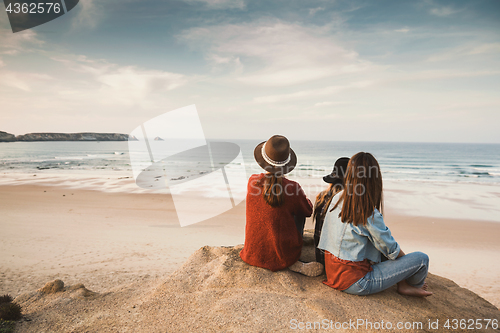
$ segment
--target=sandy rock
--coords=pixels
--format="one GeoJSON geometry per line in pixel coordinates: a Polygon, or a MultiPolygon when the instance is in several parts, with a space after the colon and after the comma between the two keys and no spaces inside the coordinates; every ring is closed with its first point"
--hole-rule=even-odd
{"type": "Polygon", "coordinates": [[[51,294],[62,291],[64,288],[64,282],[61,280],[57,279],[46,283],[44,287],[41,288],[37,291],[47,294],[51,294]]]}
{"type": "Polygon", "coordinates": [[[69,286],[65,288],[65,292],[69,293],[69,297],[76,298],[87,298],[96,296],[98,293],[89,290],[82,284],[75,284],[77,285],[69,286]]]}
{"type": "MultiPolygon", "coordinates": [[[[160,280],[115,287],[111,292],[97,294],[89,291],[82,285],[64,288],[64,292],[49,294],[38,293],[29,297],[15,298],[31,321],[18,324],[21,332],[39,332],[48,330],[52,332],[275,332],[292,332],[301,331],[314,332],[335,331],[335,325],[346,325],[341,331],[372,332],[388,331],[417,332],[472,331],[467,329],[448,330],[444,328],[447,320],[461,319],[491,319],[500,320],[500,310],[469,290],[460,287],[451,280],[430,274],[427,281],[434,295],[427,298],[413,298],[398,294],[395,287],[371,296],[354,296],[337,291],[323,284],[326,275],[313,278],[300,275],[287,269],[275,272],[251,266],[243,262],[239,256],[242,246],[230,247],[213,247],[205,246],[194,253],[183,266],[169,276],[160,280]],[[389,325],[393,326],[391,330],[377,329],[376,325],[389,325]],[[398,323],[413,326],[409,328],[395,329],[398,323]],[[431,328],[428,323],[438,323],[438,329],[431,328]],[[323,325],[330,325],[327,331],[323,325]]],[[[314,251],[309,232],[302,257],[314,257],[314,251]]],[[[498,331],[490,325],[489,329],[480,332],[498,331]]]]}
{"type": "MultiPolygon", "coordinates": [[[[444,325],[447,319],[487,318],[500,320],[500,311],[494,306],[469,290],[460,287],[450,280],[430,274],[428,280],[429,287],[436,294],[424,299],[404,296],[397,293],[395,287],[371,296],[354,296],[337,291],[323,284],[324,276],[311,278],[286,270],[273,273],[267,270],[247,265],[239,257],[239,248],[203,247],[192,255],[184,266],[170,276],[141,308],[146,312],[155,309],[165,314],[168,320],[164,327],[169,331],[195,331],[216,332],[222,330],[228,331],[265,332],[282,332],[295,331],[303,323],[304,327],[317,325],[317,331],[325,331],[318,327],[324,324],[346,323],[362,321],[380,324],[382,320],[394,326],[398,323],[421,323],[422,326],[399,330],[409,332],[422,331],[437,332],[428,326],[430,322],[439,321],[440,325],[444,325]]],[[[370,326],[362,326],[342,331],[370,331],[370,326]]]]}

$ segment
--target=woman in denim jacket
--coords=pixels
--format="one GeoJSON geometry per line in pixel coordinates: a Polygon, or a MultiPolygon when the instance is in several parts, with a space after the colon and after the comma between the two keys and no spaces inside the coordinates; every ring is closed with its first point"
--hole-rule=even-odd
{"type": "Polygon", "coordinates": [[[429,259],[425,253],[415,252],[405,255],[385,224],[383,218],[382,178],[379,165],[375,158],[369,153],[360,152],[354,155],[349,162],[345,179],[345,189],[333,198],[325,218],[318,248],[325,250],[325,268],[328,280],[323,282],[335,289],[351,294],[367,295],[379,292],[397,284],[397,291],[402,294],[413,296],[428,296],[433,294],[427,290],[425,282],[428,273],[429,259]],[[390,260],[381,262],[382,255],[390,260]]]}

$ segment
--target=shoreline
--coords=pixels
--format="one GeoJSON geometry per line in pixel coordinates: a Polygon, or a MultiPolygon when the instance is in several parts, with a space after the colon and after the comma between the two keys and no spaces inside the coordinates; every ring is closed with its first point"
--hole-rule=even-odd
{"type": "MultiPolygon", "coordinates": [[[[447,218],[500,222],[500,185],[494,184],[439,182],[425,182],[410,180],[404,180],[384,179],[384,200],[392,210],[397,210],[401,215],[418,216],[426,216],[434,218],[447,218]]],[[[137,186],[131,174],[121,171],[109,172],[94,174],[84,172],[62,173],[48,173],[42,172],[36,173],[0,173],[6,177],[0,178],[0,186],[44,186],[74,190],[88,190],[109,193],[136,194],[168,194],[170,190],[153,190],[137,186]]],[[[313,201],[318,193],[328,187],[320,178],[291,177],[289,179],[299,182],[309,198],[313,201]]],[[[211,197],[226,193],[225,187],[216,190],[212,188],[204,190],[200,189],[197,194],[201,196],[211,197]]],[[[236,189],[235,196],[245,196],[246,186],[236,189]]]]}

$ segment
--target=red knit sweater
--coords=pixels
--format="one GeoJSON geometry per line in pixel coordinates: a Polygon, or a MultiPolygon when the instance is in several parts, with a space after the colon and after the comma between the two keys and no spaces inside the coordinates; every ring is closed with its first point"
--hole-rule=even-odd
{"type": "Polygon", "coordinates": [[[285,197],[284,204],[279,207],[272,207],[265,202],[262,193],[262,186],[257,186],[256,182],[265,176],[263,174],[252,175],[249,180],[246,201],[246,226],[244,247],[240,253],[242,260],[251,265],[275,271],[289,267],[300,258],[303,241],[295,226],[294,215],[310,217],[312,213],[312,204],[306,196],[299,184],[283,177],[283,184],[285,191],[285,197]]]}

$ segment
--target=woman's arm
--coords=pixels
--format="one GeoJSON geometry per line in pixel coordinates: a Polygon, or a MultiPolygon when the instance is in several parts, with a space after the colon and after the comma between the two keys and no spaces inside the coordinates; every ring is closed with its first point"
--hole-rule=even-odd
{"type": "Polygon", "coordinates": [[[313,206],[310,200],[306,197],[305,193],[298,183],[295,183],[297,187],[293,187],[293,192],[289,193],[290,189],[285,187],[285,194],[289,195],[291,194],[295,201],[293,214],[297,216],[311,217],[313,210],[313,206]]]}
{"type": "Polygon", "coordinates": [[[404,255],[404,252],[401,250],[399,245],[391,234],[390,230],[385,224],[382,216],[378,210],[375,210],[374,214],[369,218],[365,227],[368,233],[368,237],[374,246],[385,256],[390,260],[394,260],[399,257],[404,255]]]}

